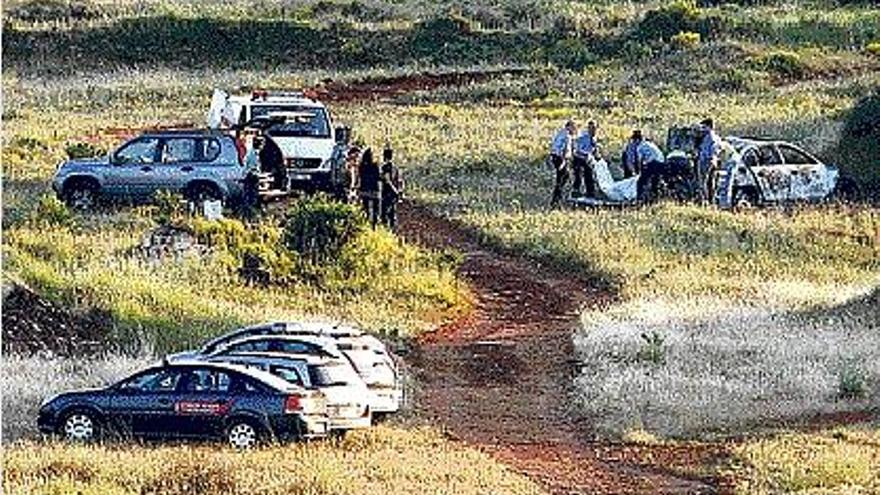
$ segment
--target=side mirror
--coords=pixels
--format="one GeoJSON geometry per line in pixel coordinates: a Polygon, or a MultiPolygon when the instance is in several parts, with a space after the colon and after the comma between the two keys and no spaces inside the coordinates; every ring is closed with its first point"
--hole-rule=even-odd
{"type": "Polygon", "coordinates": [[[348,144],[350,140],[351,134],[351,128],[346,126],[340,126],[335,128],[335,139],[336,143],[343,144],[348,144]]]}
{"type": "Polygon", "coordinates": [[[108,162],[112,165],[117,165],[121,164],[121,162],[114,152],[110,151],[108,154],[108,162]]]}

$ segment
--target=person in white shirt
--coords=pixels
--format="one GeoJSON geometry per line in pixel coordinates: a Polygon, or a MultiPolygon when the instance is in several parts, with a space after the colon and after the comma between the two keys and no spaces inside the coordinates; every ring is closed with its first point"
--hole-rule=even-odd
{"type": "Polygon", "coordinates": [[[567,159],[571,156],[572,150],[572,139],[577,131],[577,127],[574,121],[570,120],[565,123],[564,127],[557,132],[551,141],[549,161],[555,171],[556,177],[556,181],[551,200],[551,207],[557,207],[562,198],[563,190],[569,179],[569,173],[567,163],[567,159]]]}

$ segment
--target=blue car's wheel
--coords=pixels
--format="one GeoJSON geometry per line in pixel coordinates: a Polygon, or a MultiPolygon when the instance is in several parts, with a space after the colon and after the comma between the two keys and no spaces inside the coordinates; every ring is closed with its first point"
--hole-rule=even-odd
{"type": "Polygon", "coordinates": [[[260,439],[259,430],[251,422],[242,420],[237,420],[232,422],[227,430],[226,439],[231,446],[237,449],[247,449],[255,447],[259,443],[260,439]]]}
{"type": "Polygon", "coordinates": [[[66,440],[73,442],[78,442],[83,443],[90,442],[96,439],[98,435],[100,426],[98,420],[92,413],[84,411],[74,411],[65,416],[60,429],[66,440]]]}
{"type": "Polygon", "coordinates": [[[82,211],[91,209],[97,204],[98,188],[92,181],[75,179],[64,185],[64,199],[67,206],[73,209],[82,211]]]}

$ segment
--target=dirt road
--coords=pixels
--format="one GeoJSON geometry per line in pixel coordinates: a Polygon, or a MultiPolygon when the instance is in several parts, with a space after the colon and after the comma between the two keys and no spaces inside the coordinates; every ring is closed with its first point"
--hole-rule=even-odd
{"type": "Polygon", "coordinates": [[[401,233],[407,239],[432,248],[455,248],[465,254],[459,275],[471,285],[476,301],[472,313],[422,338],[410,359],[420,388],[413,399],[418,417],[444,428],[453,436],[490,453],[503,462],[541,482],[554,493],[716,493],[725,491],[715,479],[680,474],[693,472],[726,454],[722,445],[691,444],[672,446],[636,446],[593,441],[589,438],[590,426],[568,409],[570,389],[574,375],[572,332],[576,327],[582,306],[608,304],[613,297],[598,280],[581,280],[535,262],[499,253],[483,247],[469,230],[418,205],[408,204],[401,211],[401,233]]]}

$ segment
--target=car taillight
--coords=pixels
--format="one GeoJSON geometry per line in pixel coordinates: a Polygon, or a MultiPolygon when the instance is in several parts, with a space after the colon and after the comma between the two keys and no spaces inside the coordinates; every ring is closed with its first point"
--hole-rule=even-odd
{"type": "Polygon", "coordinates": [[[302,412],[303,408],[302,401],[303,397],[299,395],[291,395],[286,398],[284,406],[284,410],[285,414],[294,414],[302,412]]]}

